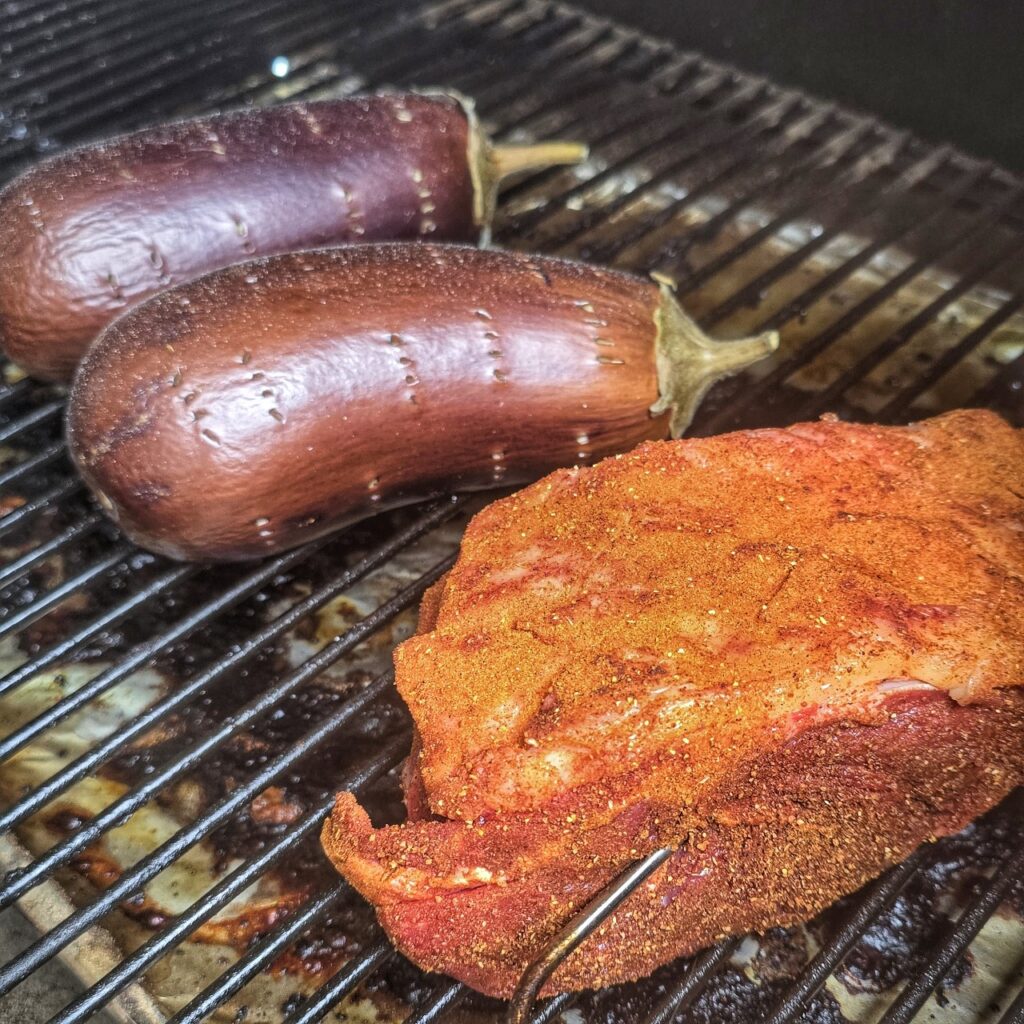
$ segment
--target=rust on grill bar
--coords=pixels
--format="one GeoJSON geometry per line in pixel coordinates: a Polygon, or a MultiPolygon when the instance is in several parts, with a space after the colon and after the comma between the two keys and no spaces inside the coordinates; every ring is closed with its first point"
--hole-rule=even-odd
{"type": "MultiPolygon", "coordinates": [[[[387,672],[391,646],[409,633],[419,594],[451,564],[465,516],[486,499],[450,500],[385,516],[276,559],[247,567],[179,566],[131,548],[94,505],[68,464],[61,436],[62,395],[3,365],[0,391],[0,906],[22,905],[44,933],[0,968],[0,993],[9,991],[54,956],[64,956],[91,984],[52,1021],[85,1022],[105,1006],[136,1022],[252,1019],[310,1024],[338,1009],[359,1020],[496,1024],[502,1020],[666,1024],[670,1021],[910,1021],[923,1012],[941,1021],[1024,1024],[1018,954],[1024,943],[1024,803],[1021,793],[961,834],[932,845],[804,927],[730,940],[635,984],[533,1002],[547,972],[657,864],[636,864],[550,948],[509,1007],[414,968],[386,944],[369,908],[325,866],[315,841],[337,788],[356,789],[383,822],[402,815],[395,770],[409,749],[408,719],[387,672]],[[101,970],[80,951],[86,939],[118,952],[101,970]],[[71,913],[46,908],[56,891],[71,913]]],[[[692,429],[697,433],[795,421],[832,410],[848,418],[898,423],[962,405],[987,405],[1024,427],[1024,182],[1000,168],[702,58],[549,0],[385,0],[369,5],[227,0],[212,17],[205,3],[27,0],[5,21],[5,64],[14,71],[0,87],[0,175],[7,179],[36,157],[105,133],[225,107],[347,95],[362,89],[444,85],[473,96],[483,123],[502,143],[571,136],[591,146],[582,166],[526,173],[505,192],[494,231],[499,245],[571,255],[674,278],[688,311],[723,337],[780,329],[783,346],[773,359],[712,390],[692,429]],[[88,44],[97,63],[82,67],[79,52],[88,44]]]]}

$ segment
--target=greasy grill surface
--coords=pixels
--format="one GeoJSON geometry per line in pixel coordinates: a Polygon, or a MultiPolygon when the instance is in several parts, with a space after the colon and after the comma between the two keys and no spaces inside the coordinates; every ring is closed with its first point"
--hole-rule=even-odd
{"type": "MultiPolygon", "coordinates": [[[[315,1021],[343,1003],[355,1018],[495,1019],[504,1009],[412,968],[384,943],[368,910],[323,863],[315,839],[335,788],[358,788],[382,822],[401,816],[394,771],[407,749],[407,719],[386,675],[389,647],[408,632],[419,593],[450,564],[465,508],[454,502],[376,520],[335,539],[257,565],[219,569],[176,565],[131,549],[96,511],[71,471],[60,440],[62,396],[7,369],[0,390],[0,803],[1,906],[19,900],[45,934],[0,970],[0,990],[9,991],[44,961],[70,948],[77,970],[94,985],[58,1018],[78,1022],[123,995],[137,1020],[200,1020],[220,1007],[225,1019],[315,1021]]],[[[222,106],[344,94],[365,87],[448,84],[476,97],[483,119],[502,137],[570,135],[590,142],[593,156],[585,166],[527,178],[506,192],[498,242],[672,274],[689,309],[723,337],[779,327],[784,343],[773,361],[713,391],[693,429],[699,433],[807,419],[830,409],[850,418],[900,422],[959,405],[987,405],[1024,426],[1024,232],[1022,183],[1004,171],[585,17],[571,8],[528,0],[289,4],[224,2],[213,17],[202,3],[25,0],[4,8],[0,115],[5,176],[41,154],[101,133],[222,106]]],[[[802,928],[726,944],[633,986],[538,1005],[532,1019],[578,1021],[910,1020],[924,1005],[937,1018],[1024,1021],[1019,974],[1024,935],[1024,808],[1018,798],[802,928]]]]}

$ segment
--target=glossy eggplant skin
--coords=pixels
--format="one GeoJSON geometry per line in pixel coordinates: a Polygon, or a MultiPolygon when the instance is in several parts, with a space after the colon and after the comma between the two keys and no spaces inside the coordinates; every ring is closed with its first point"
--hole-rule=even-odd
{"type": "Polygon", "coordinates": [[[474,218],[474,190],[467,154],[470,125],[460,100],[444,95],[395,94],[291,105],[231,113],[152,128],[64,153],[25,172],[0,195],[0,347],[34,377],[67,381],[88,344],[106,324],[143,298],[202,274],[256,256],[328,244],[385,239],[431,238],[470,241],[480,233],[474,218]]]}
{"type": "Polygon", "coordinates": [[[282,551],[375,512],[453,490],[481,489],[530,480],[555,467],[583,464],[668,433],[668,417],[648,412],[658,395],[654,348],[659,291],[651,282],[569,261],[463,247],[397,243],[288,254],[235,266],[155,297],[114,322],[91,347],[76,376],[69,403],[70,449],[84,477],[128,534],[144,547],[184,560],[237,560],[282,551]]]}

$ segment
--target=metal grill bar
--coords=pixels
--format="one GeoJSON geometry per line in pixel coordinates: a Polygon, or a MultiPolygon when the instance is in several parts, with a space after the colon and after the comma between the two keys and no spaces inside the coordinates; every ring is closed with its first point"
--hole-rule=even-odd
{"type": "Polygon", "coordinates": [[[286,1024],[314,1024],[319,1021],[338,1003],[354,991],[357,986],[375,970],[398,954],[387,942],[382,942],[372,949],[340,970],[311,997],[309,1004],[286,1019],[286,1024]]]}
{"type": "MultiPolygon", "coordinates": [[[[925,327],[934,322],[938,315],[980,282],[990,272],[996,269],[1008,259],[1022,251],[1021,240],[1014,240],[1011,244],[997,248],[993,257],[983,261],[969,272],[960,277],[952,287],[923,308],[895,332],[866,354],[844,373],[827,389],[805,403],[809,415],[814,415],[815,411],[823,410],[852,385],[863,378],[925,327]]],[[[890,415],[899,415],[908,400],[903,394],[890,404],[890,415]]]]}
{"type": "MultiPolygon", "coordinates": [[[[768,127],[779,132],[776,137],[744,157],[730,162],[683,197],[674,201],[631,231],[623,232],[617,236],[610,250],[613,254],[622,252],[664,226],[701,196],[709,194],[717,187],[751,167],[765,166],[765,173],[758,176],[756,191],[736,200],[702,226],[702,236],[712,237],[717,229],[730,221],[738,211],[748,204],[750,196],[770,193],[825,160],[835,160],[836,143],[842,140],[847,149],[854,146],[868,130],[863,123],[852,127],[837,123],[834,111],[830,108],[804,110],[796,103],[786,113],[803,114],[794,124],[786,124],[785,120],[768,127]],[[836,136],[830,144],[817,146],[801,159],[790,163],[784,171],[776,161],[804,143],[826,124],[831,124],[836,136]]],[[[607,250],[607,244],[591,248],[592,258],[603,259],[607,250]]]]}
{"type": "Polygon", "coordinates": [[[242,988],[251,979],[268,968],[279,955],[305,930],[322,918],[335,902],[347,889],[346,883],[340,881],[313,898],[286,920],[284,925],[254,945],[239,962],[227,970],[186,1006],[171,1017],[167,1024],[196,1024],[201,1021],[242,988]]]}
{"type": "Polygon", "coordinates": [[[62,412],[64,404],[62,400],[55,400],[46,403],[19,418],[0,427],[0,444],[6,444],[16,439],[20,435],[45,422],[56,417],[62,412]]]}
{"type": "Polygon", "coordinates": [[[19,527],[23,527],[34,515],[59,505],[66,499],[83,490],[84,486],[79,478],[69,478],[54,486],[0,518],[0,537],[6,536],[19,527]]]}
{"type": "Polygon", "coordinates": [[[902,992],[883,1017],[880,1024],[908,1024],[925,1003],[932,992],[955,961],[964,954],[969,944],[1006,897],[1011,886],[1024,870],[1024,847],[1007,857],[983,891],[974,899],[958,921],[941,948],[935,953],[921,972],[902,992]]]}
{"type": "MultiPolygon", "coordinates": [[[[40,62],[34,72],[22,73],[8,95],[10,100],[16,101],[38,89],[45,89],[48,103],[55,96],[74,92],[76,86],[107,77],[111,71],[105,61],[92,69],[82,68],[81,48],[96,38],[103,40],[107,51],[117,55],[116,68],[126,67],[159,53],[162,48],[181,45],[194,39],[195,17],[203,11],[202,0],[186,0],[170,9],[137,3],[126,4],[128,14],[119,16],[117,32],[111,33],[107,22],[96,22],[91,29],[77,29],[72,36],[54,39],[51,44],[39,47],[30,55],[30,59],[40,62]],[[135,46],[140,25],[146,28],[146,41],[135,46]],[[70,73],[53,78],[70,68],[70,73]]],[[[221,14],[228,16],[245,5],[228,1],[220,9],[221,14]]]]}
{"type": "Polygon", "coordinates": [[[10,402],[15,400],[28,394],[33,383],[27,379],[23,379],[13,384],[0,389],[0,409],[10,402]]]}
{"type": "MultiPolygon", "coordinates": [[[[620,173],[624,164],[632,164],[660,151],[673,140],[685,133],[693,132],[710,123],[718,123],[723,109],[727,112],[748,105],[752,108],[766,94],[759,82],[737,87],[728,106],[711,105],[684,123],[670,126],[668,130],[654,133],[650,139],[637,129],[645,128],[647,122],[625,119],[615,135],[624,137],[628,134],[636,147],[629,150],[620,163],[613,163],[590,177],[580,181],[567,191],[559,194],[552,210],[543,207],[519,219],[516,224],[516,236],[533,244],[547,239],[536,229],[541,223],[571,207],[571,201],[580,199],[620,173]],[[644,139],[642,143],[636,145],[638,139],[644,139]]],[[[730,91],[737,83],[719,74],[713,74],[696,81],[677,98],[694,106],[712,98],[717,90],[730,91]]],[[[697,157],[723,140],[721,134],[728,134],[727,130],[705,143],[702,139],[692,150],[693,158],[697,157]]],[[[658,110],[652,120],[656,120],[664,111],[658,110]]],[[[565,241],[564,236],[557,236],[560,243],[565,241]]],[[[600,139],[602,145],[608,140],[600,139]]]]}
{"type": "MultiPolygon", "coordinates": [[[[56,867],[66,863],[108,829],[122,823],[167,784],[198,763],[203,756],[240,731],[296,689],[346,653],[415,600],[423,590],[449,566],[447,560],[365,618],[247,705],[218,728],[147,778],[146,782],[106,807],[84,827],[50,849],[30,866],[9,874],[2,891],[3,907],[8,905],[39,882],[56,867]]],[[[62,923],[60,935],[66,937],[61,941],[54,931],[47,936],[49,955],[75,937],[91,922],[100,904],[110,909],[120,897],[111,897],[113,886],[89,910],[62,923]]],[[[229,799],[190,829],[193,842],[208,834],[218,821],[224,820],[238,805],[251,783],[233,791],[229,799]]],[[[126,890],[154,876],[162,866],[143,876],[141,862],[119,879],[117,886],[126,890]]],[[[0,994],[9,987],[7,969],[15,971],[15,960],[0,970],[0,994]]],[[[9,984],[22,980],[24,973],[9,984]]]]}
{"type": "Polygon", "coordinates": [[[569,1009],[578,998],[574,993],[564,993],[553,997],[541,1004],[537,1012],[531,1020],[530,1024],[547,1024],[561,1014],[564,1010],[569,1009]]]}
{"type": "Polygon", "coordinates": [[[49,649],[0,678],[0,696],[12,690],[27,680],[74,653],[84,644],[122,620],[142,605],[157,597],[168,589],[192,577],[200,570],[195,566],[176,566],[168,571],[122,602],[49,649]]]}
{"type": "Polygon", "coordinates": [[[274,577],[292,567],[310,554],[309,547],[292,552],[261,565],[237,583],[184,617],[152,640],[139,644],[118,663],[22,726],[0,741],[0,758],[6,758],[22,748],[31,740],[118,683],[205,622],[270,582],[274,577]]]}
{"type": "MultiPolygon", "coordinates": [[[[189,64],[183,61],[178,61],[178,70],[161,75],[149,68],[130,63],[117,68],[117,90],[112,90],[108,81],[97,84],[94,88],[78,91],[63,105],[52,109],[61,116],[50,115],[39,123],[40,130],[47,136],[80,135],[86,128],[99,123],[130,104],[137,104],[141,97],[162,93],[229,60],[244,57],[244,44],[239,42],[231,45],[222,45],[189,64]],[[133,91],[127,87],[139,82],[145,83],[144,88],[133,91]],[[71,114],[75,110],[82,110],[80,114],[71,114]]],[[[310,25],[300,10],[282,0],[274,0],[261,7],[250,7],[241,19],[263,17],[270,11],[282,10],[282,16],[276,21],[264,24],[264,31],[277,37],[283,48],[299,48],[317,39],[337,19],[327,17],[310,25]]],[[[363,27],[383,19],[400,7],[400,0],[385,0],[366,9],[350,8],[341,25],[351,25],[361,18],[363,27]]],[[[186,48],[188,56],[202,51],[201,44],[186,48]]],[[[9,146],[8,155],[16,155],[19,147],[9,146]]],[[[27,141],[20,149],[28,149],[27,141]]]]}
{"type": "Polygon", "coordinates": [[[434,1024],[460,1005],[469,993],[468,988],[459,982],[449,982],[441,987],[423,1007],[415,1010],[402,1024],[434,1024]]]}
{"type": "MultiPolygon", "coordinates": [[[[733,175],[745,169],[749,164],[760,162],[761,156],[771,157],[790,142],[791,119],[809,120],[817,125],[822,116],[821,111],[813,110],[807,113],[804,100],[790,95],[783,95],[765,105],[756,94],[752,98],[757,105],[753,114],[709,140],[710,146],[702,145],[685,153],[679,159],[654,175],[640,187],[622,196],[610,204],[583,216],[571,231],[558,237],[558,251],[570,250],[598,224],[641,200],[649,193],[672,179],[708,149],[752,146],[756,139],[777,132],[781,133],[782,146],[778,147],[768,140],[763,148],[742,149],[741,154],[710,173],[686,197],[685,205],[712,192],[733,175]]],[[[646,221],[642,228],[624,232],[612,242],[588,247],[588,252],[594,259],[607,260],[647,233],[646,221]]],[[[742,115],[745,96],[739,98],[726,109],[742,115]]],[[[659,216],[650,219],[652,229],[658,226],[659,216]]]]}
{"type": "Polygon", "coordinates": [[[0,473],[0,488],[6,488],[16,481],[49,465],[65,454],[65,447],[63,443],[55,443],[6,470],[0,473]]]}
{"type": "Polygon", "coordinates": [[[1000,1020],[999,1024],[1024,1024],[1024,990],[1023,988],[1006,1013],[1000,1020]]]}
{"type": "MultiPolygon", "coordinates": [[[[55,537],[31,550],[21,557],[13,560],[0,568],[0,588],[20,577],[36,565],[58,553],[75,541],[95,530],[103,522],[103,517],[96,512],[74,522],[55,537]]],[[[0,636],[10,624],[10,620],[0,620],[0,636]]],[[[40,614],[46,613],[44,609],[40,614]]]]}
{"type": "Polygon", "coordinates": [[[784,1024],[795,1019],[808,1000],[816,994],[882,910],[890,904],[920,868],[920,855],[911,857],[885,875],[873,885],[866,896],[856,907],[841,929],[810,963],[796,983],[763,1024],[784,1024]]]}
{"type": "MultiPolygon", "coordinates": [[[[908,192],[945,165],[948,154],[937,151],[926,155],[906,169],[892,185],[877,192],[878,202],[866,209],[862,206],[848,208],[843,216],[833,219],[830,229],[822,232],[735,292],[701,320],[708,326],[714,326],[756,299],[765,289],[802,264],[812,255],[823,248],[844,230],[865,219],[868,214],[908,192]]],[[[919,216],[904,215],[896,217],[891,228],[877,236],[859,252],[791,301],[781,310],[764,322],[780,326],[880,252],[922,226],[919,216]]],[[[959,182],[954,189],[940,196],[928,216],[932,218],[946,211],[976,187],[989,170],[980,168],[959,182]]]]}
{"type": "MultiPolygon", "coordinates": [[[[0,815],[0,830],[16,825],[75,783],[90,774],[106,760],[162,721],[174,711],[186,705],[191,699],[231,671],[240,668],[259,651],[282,636],[309,615],[382,565],[454,513],[458,504],[453,502],[436,507],[351,568],[336,574],[326,583],[196,675],[142,712],[113,735],[102,741],[63,769],[59,775],[38,786],[29,794],[0,815]]],[[[0,907],[8,898],[0,887],[0,907]]],[[[132,812],[141,804],[132,804],[132,812]]]]}
{"type": "Polygon", "coordinates": [[[0,621],[0,638],[5,636],[36,621],[53,608],[69,597],[85,588],[92,582],[129,556],[133,550],[133,546],[126,542],[118,545],[109,553],[90,564],[86,569],[45,593],[43,597],[0,621]]]}
{"type": "MultiPolygon", "coordinates": [[[[679,293],[684,296],[723,271],[729,266],[767,240],[777,236],[787,225],[809,214],[810,209],[820,200],[853,187],[866,191],[871,185],[870,179],[892,165],[899,158],[905,139],[887,135],[875,140],[871,148],[846,171],[840,174],[832,182],[820,182],[816,179],[810,180],[796,202],[786,207],[783,212],[770,220],[762,227],[743,238],[728,250],[685,277],[680,283],[679,293]]],[[[757,190],[743,197],[747,206],[759,196],[757,190]]],[[[868,128],[869,134],[878,135],[873,125],[868,128]]],[[[698,229],[703,238],[705,226],[698,229]]]]}
{"type": "MultiPolygon", "coordinates": [[[[62,1024],[74,1024],[85,1019],[205,922],[211,918],[303,842],[317,833],[331,809],[334,799],[328,798],[312,808],[268,848],[224,877],[197,902],[123,961],[88,991],[60,1013],[62,1024]]],[[[390,676],[380,678],[322,722],[299,743],[299,754],[285,758],[280,757],[262,769],[252,787],[258,792],[297,760],[309,752],[382,694],[390,684],[390,676]]],[[[395,739],[373,758],[339,783],[341,789],[357,793],[398,764],[406,751],[405,739],[395,739]]]]}
{"type": "Polygon", "coordinates": [[[880,410],[876,418],[881,422],[890,422],[901,416],[922,395],[1013,316],[1024,307],[1024,291],[1018,291],[1012,295],[980,324],[957,343],[937,358],[915,384],[907,387],[880,410]]]}
{"type": "Polygon", "coordinates": [[[647,1019],[647,1024],[668,1024],[680,1014],[688,1009],[718,971],[731,957],[739,945],[739,939],[732,939],[719,944],[696,957],[678,984],[666,994],[647,1019]]]}
{"type": "MultiPolygon", "coordinates": [[[[21,872],[4,892],[6,905],[9,891],[19,896],[57,866],[64,863],[106,829],[123,822],[134,809],[155,795],[162,787],[271,708],[282,699],[352,649],[416,600],[424,590],[449,568],[453,559],[447,558],[396,595],[267,690],[215,730],[207,734],[190,749],[147,778],[146,782],[104,809],[91,822],[21,872]]],[[[165,868],[189,848],[250,802],[266,784],[258,777],[235,788],[200,819],[179,832],[145,856],[117,879],[89,906],[73,914],[0,969],[0,995],[6,993],[39,966],[165,868]]],[[[288,753],[281,758],[285,767],[297,758],[288,753]]]]}

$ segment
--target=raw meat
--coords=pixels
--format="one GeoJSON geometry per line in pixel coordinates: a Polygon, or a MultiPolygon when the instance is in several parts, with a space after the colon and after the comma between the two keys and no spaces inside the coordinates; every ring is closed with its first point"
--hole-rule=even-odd
{"type": "Polygon", "coordinates": [[[823,422],[676,442],[653,442],[590,468],[558,472],[481,512],[466,531],[459,562],[423,605],[421,632],[396,651],[396,682],[416,721],[415,755],[405,774],[410,823],[376,829],[351,795],[341,794],[323,843],[338,869],[372,902],[392,940],[417,964],[455,976],[487,994],[505,996],[555,929],[633,860],[666,845],[678,852],[554,974],[546,993],[631,980],[724,935],[804,920],[933,838],[957,830],[1024,780],[1024,435],[985,411],[960,411],[903,429],[823,422]]]}

